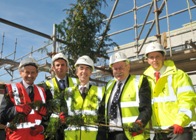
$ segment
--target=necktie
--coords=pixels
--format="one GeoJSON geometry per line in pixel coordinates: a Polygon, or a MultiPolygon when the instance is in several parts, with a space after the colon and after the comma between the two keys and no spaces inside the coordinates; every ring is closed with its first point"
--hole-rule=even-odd
{"type": "Polygon", "coordinates": [[[154,74],[156,78],[156,83],[160,77],[160,72],[156,71],[154,74]]]}
{"type": "Polygon", "coordinates": [[[63,90],[65,89],[65,80],[59,80],[60,89],[63,90]]]}
{"type": "Polygon", "coordinates": [[[33,86],[30,86],[28,87],[29,91],[29,96],[32,102],[34,99],[34,97],[33,86]]]}
{"type": "Polygon", "coordinates": [[[110,119],[114,120],[113,119],[117,118],[117,106],[120,94],[121,88],[122,83],[118,83],[117,89],[114,95],[111,105],[110,112],[110,116],[111,114],[110,119]]]}
{"type": "Polygon", "coordinates": [[[86,87],[81,87],[81,91],[80,89],[82,97],[84,100],[86,96],[86,87]]]}

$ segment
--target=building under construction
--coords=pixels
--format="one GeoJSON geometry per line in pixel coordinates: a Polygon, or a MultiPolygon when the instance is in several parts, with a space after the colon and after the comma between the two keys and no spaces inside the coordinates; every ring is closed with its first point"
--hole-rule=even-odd
{"type": "MultiPolygon", "coordinates": [[[[151,42],[156,41],[160,42],[165,48],[167,53],[167,59],[172,59],[176,63],[177,67],[183,70],[189,74],[195,86],[196,84],[196,20],[196,5],[194,0],[181,0],[182,4],[174,5],[175,2],[167,0],[148,0],[140,1],[134,0],[123,2],[125,1],[114,0],[116,1],[111,2],[109,6],[111,9],[109,13],[107,13],[108,17],[109,18],[105,19],[107,25],[110,25],[111,30],[109,31],[108,36],[110,36],[118,42],[116,35],[122,37],[128,34],[130,39],[129,42],[119,43],[119,47],[114,48],[114,50],[107,51],[110,56],[113,52],[120,51],[124,52],[131,60],[131,74],[142,74],[142,73],[148,65],[143,57],[145,48],[147,44],[151,42]],[[129,27],[123,27],[117,31],[113,25],[115,22],[120,25],[122,17],[125,17],[127,21],[125,21],[129,27]],[[118,9],[124,9],[121,7],[125,3],[130,3],[130,9],[120,12],[118,12],[118,9]],[[181,23],[181,27],[175,28],[173,29],[172,27],[180,23],[181,23]],[[170,9],[175,6],[180,7],[175,10],[170,9]],[[185,16],[187,20],[182,20],[185,16]]],[[[17,69],[19,63],[22,58],[37,53],[40,49],[32,50],[27,54],[22,55],[20,58],[15,58],[15,54],[20,52],[17,52],[17,45],[15,45],[15,48],[12,53],[7,56],[3,57],[4,41],[5,36],[3,33],[2,38],[1,54],[0,63],[0,71],[2,71],[0,78],[6,75],[10,77],[10,81],[16,81],[19,77],[14,73],[17,69]],[[14,59],[10,59],[9,55],[10,56],[14,57],[14,59]]],[[[61,41],[55,37],[55,31],[53,35],[47,35],[24,26],[20,25],[8,20],[0,18],[0,23],[6,24],[8,26],[12,26],[40,36],[44,37],[51,41],[45,46],[39,47],[41,48],[50,47],[52,51],[58,51],[58,45],[61,41]]],[[[96,70],[93,74],[93,81],[104,82],[111,78],[108,65],[107,64],[97,64],[96,70]]],[[[47,73],[45,77],[50,77],[50,57],[46,54],[37,61],[40,63],[40,70],[47,73]]]]}

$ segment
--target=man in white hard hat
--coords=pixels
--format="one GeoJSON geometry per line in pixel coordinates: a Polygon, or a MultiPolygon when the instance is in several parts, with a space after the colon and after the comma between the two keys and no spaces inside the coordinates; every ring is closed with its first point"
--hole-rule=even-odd
{"type": "Polygon", "coordinates": [[[64,54],[62,53],[58,53],[52,57],[52,69],[55,75],[56,76],[51,79],[52,80],[46,81],[46,85],[50,88],[51,91],[53,96],[55,96],[55,92],[57,92],[64,91],[67,87],[76,85],[78,82],[79,81],[75,78],[69,77],[67,74],[69,70],[69,64],[68,60],[64,54]]]}
{"type": "Polygon", "coordinates": [[[187,74],[181,70],[176,68],[175,63],[171,60],[165,60],[165,55],[166,53],[162,45],[156,42],[154,42],[149,44],[146,48],[145,56],[147,57],[147,61],[150,66],[144,71],[144,75],[146,75],[149,81],[151,87],[152,95],[152,107],[153,111],[152,120],[152,125],[153,129],[158,130],[155,134],[154,140],[192,140],[192,132],[190,124],[195,119],[196,115],[194,110],[195,108],[196,95],[191,81],[187,74]]]}
{"type": "MultiPolygon", "coordinates": [[[[55,77],[54,76],[51,80],[47,80],[45,89],[48,90],[48,88],[51,92],[51,95],[48,95],[48,98],[51,99],[55,99],[59,97],[59,94],[63,94],[66,88],[70,87],[71,86],[77,85],[78,81],[77,79],[69,76],[67,74],[69,70],[69,63],[67,57],[62,53],[58,53],[52,57],[52,70],[54,71],[55,77]]],[[[59,123],[59,119],[62,120],[62,123],[65,119],[63,113],[65,111],[61,110],[59,111],[62,113],[58,114],[57,112],[53,112],[53,114],[51,114],[49,125],[47,128],[46,132],[46,136],[49,133],[55,134],[54,138],[52,139],[59,140],[64,140],[64,128],[53,128],[51,127],[61,126],[59,125],[61,124],[57,125],[54,123],[59,123]],[[52,132],[52,130],[54,130],[57,132],[52,132]]],[[[63,103],[59,103],[60,108],[66,104],[62,102],[63,103]]],[[[48,136],[52,137],[50,135],[50,134],[48,136]]],[[[49,137],[48,139],[50,139],[49,137]]]]}
{"type": "Polygon", "coordinates": [[[6,139],[13,140],[19,139],[21,140],[25,140],[29,139],[30,140],[34,139],[39,140],[44,140],[44,134],[43,136],[44,128],[42,124],[43,118],[47,114],[47,110],[45,106],[41,106],[46,103],[46,95],[44,89],[34,84],[34,82],[38,74],[38,65],[36,61],[31,57],[29,57],[24,59],[20,62],[19,67],[20,76],[22,77],[22,81],[20,83],[16,83],[6,84],[6,89],[5,93],[6,93],[1,103],[0,110],[0,120],[3,120],[5,125],[7,125],[6,132],[6,139]],[[35,107],[35,106],[39,101],[39,106],[35,107]]]}
{"type": "Polygon", "coordinates": [[[152,110],[151,109],[151,94],[149,85],[147,79],[141,75],[130,75],[130,68],[131,70],[130,62],[126,55],[121,52],[116,52],[110,57],[109,66],[111,67],[114,78],[108,82],[106,86],[105,99],[105,105],[106,111],[105,118],[106,122],[109,126],[108,140],[127,140],[131,139],[138,140],[142,140],[149,139],[149,136],[144,136],[144,129],[151,117],[152,110]]]}
{"type": "Polygon", "coordinates": [[[66,103],[67,101],[68,112],[68,116],[72,118],[77,115],[81,116],[84,122],[84,124],[75,124],[78,126],[67,124],[68,126],[65,130],[65,134],[66,140],[73,140],[77,138],[77,140],[85,140],[89,139],[92,140],[96,140],[97,138],[98,132],[98,128],[96,125],[98,118],[99,114],[98,113],[98,109],[100,105],[100,103],[104,94],[104,87],[95,86],[90,83],[90,76],[91,76],[94,69],[94,62],[89,56],[86,55],[79,57],[75,64],[76,70],[76,76],[77,74],[79,80],[79,84],[76,86],[68,88],[68,89],[71,94],[71,96],[67,98],[66,103]]]}

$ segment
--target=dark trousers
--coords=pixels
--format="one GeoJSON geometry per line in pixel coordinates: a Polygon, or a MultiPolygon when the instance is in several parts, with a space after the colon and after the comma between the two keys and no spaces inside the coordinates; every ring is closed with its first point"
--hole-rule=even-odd
{"type": "Polygon", "coordinates": [[[174,134],[173,132],[165,133],[155,133],[154,139],[152,140],[192,140],[193,136],[193,132],[192,132],[191,128],[185,128],[184,131],[184,133],[180,134],[174,134]]]}
{"type": "Polygon", "coordinates": [[[128,140],[126,136],[123,131],[116,131],[114,132],[109,132],[108,135],[108,140],[128,140]]]}
{"type": "Polygon", "coordinates": [[[0,138],[1,140],[5,140],[6,138],[6,134],[4,129],[0,129],[0,138]]]}

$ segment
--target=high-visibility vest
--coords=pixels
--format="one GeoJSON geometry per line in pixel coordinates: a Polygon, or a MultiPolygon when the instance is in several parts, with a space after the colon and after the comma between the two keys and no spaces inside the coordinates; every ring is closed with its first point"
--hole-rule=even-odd
{"type": "Polygon", "coordinates": [[[195,108],[196,106],[196,95],[190,79],[187,74],[183,72],[183,71],[176,68],[172,60],[166,60],[163,64],[167,67],[166,70],[159,79],[157,83],[154,81],[153,68],[150,66],[144,73],[148,78],[149,82],[152,92],[152,107],[153,111],[152,120],[152,125],[154,129],[167,129],[174,124],[177,124],[184,127],[190,127],[191,123],[196,120],[195,108]]]}
{"type": "MultiPolygon", "coordinates": [[[[24,140],[32,137],[29,132],[30,132],[30,128],[35,126],[36,125],[40,125],[42,120],[42,117],[36,110],[32,109],[30,113],[31,114],[28,114],[26,118],[26,122],[21,122],[16,125],[17,130],[15,132],[8,135],[7,136],[10,140],[15,139],[20,139],[24,140]],[[23,133],[26,132],[28,133],[23,133]]],[[[17,105],[31,103],[31,101],[26,90],[22,84],[20,83],[14,83],[10,84],[6,84],[9,96],[14,105],[17,105]]],[[[44,91],[43,88],[34,85],[34,102],[39,101],[40,101],[43,103],[45,103],[46,96],[44,91]]],[[[44,137],[43,135],[39,135],[32,138],[40,139],[43,139],[44,137]]],[[[9,126],[9,123],[8,124],[9,126]]]]}
{"type": "MultiPolygon", "coordinates": [[[[126,127],[128,126],[132,127],[132,123],[136,120],[139,114],[138,108],[139,106],[139,89],[141,85],[143,77],[138,75],[132,75],[130,76],[129,76],[122,90],[121,95],[119,99],[119,106],[121,117],[122,123],[122,127],[126,127]]],[[[105,120],[108,121],[108,106],[112,91],[117,81],[114,79],[110,81],[109,81],[106,87],[106,93],[105,91],[106,96],[105,103],[105,120]]],[[[134,137],[133,138],[131,134],[128,130],[124,130],[126,137],[131,140],[143,140],[145,139],[143,133],[134,137]]],[[[106,123],[108,123],[107,121],[106,123]]]]}
{"type": "MultiPolygon", "coordinates": [[[[56,97],[55,93],[60,93],[60,88],[59,90],[58,84],[55,77],[50,80],[47,80],[46,83],[47,86],[49,87],[52,94],[54,98],[56,97]]],[[[77,78],[69,77],[68,78],[68,86],[71,87],[78,84],[78,79],[77,78]]]]}
{"type": "Polygon", "coordinates": [[[77,86],[68,88],[69,92],[70,92],[71,96],[66,99],[68,110],[68,115],[70,116],[81,115],[86,125],[84,126],[76,126],[70,125],[66,128],[64,132],[66,140],[72,140],[77,138],[79,140],[83,140],[88,139],[95,140],[97,135],[98,128],[95,123],[97,122],[98,116],[97,112],[100,105],[100,103],[103,97],[105,88],[104,87],[100,87],[94,86],[92,85],[89,90],[84,100],[83,99],[80,92],[79,91],[77,86]]]}

